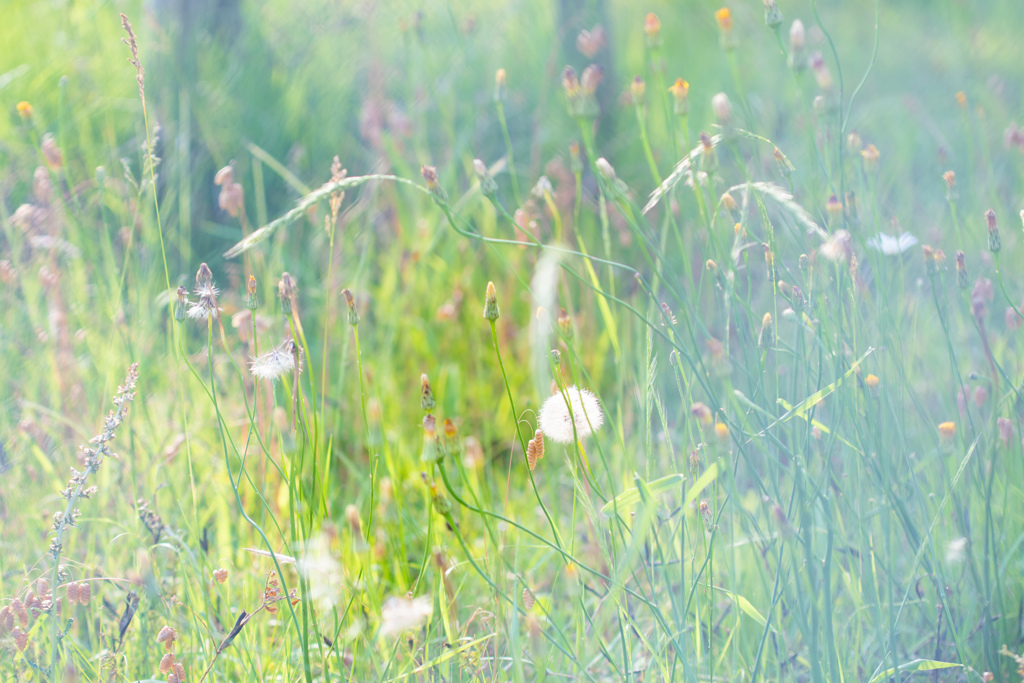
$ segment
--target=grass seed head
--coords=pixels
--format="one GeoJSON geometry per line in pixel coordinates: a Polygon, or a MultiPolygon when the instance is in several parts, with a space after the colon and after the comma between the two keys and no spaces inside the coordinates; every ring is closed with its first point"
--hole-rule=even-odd
{"type": "Polygon", "coordinates": [[[542,430],[537,429],[534,436],[528,443],[527,454],[527,460],[529,468],[532,472],[536,468],[537,462],[544,457],[544,440],[542,430]]]}
{"type": "Polygon", "coordinates": [[[169,653],[172,650],[174,642],[177,636],[177,633],[175,629],[165,624],[158,633],[156,640],[156,642],[164,644],[165,648],[169,653]]]}

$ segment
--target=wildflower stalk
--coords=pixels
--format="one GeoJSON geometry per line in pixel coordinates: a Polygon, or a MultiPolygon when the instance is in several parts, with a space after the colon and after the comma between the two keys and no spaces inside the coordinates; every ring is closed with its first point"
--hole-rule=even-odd
{"type": "Polygon", "coordinates": [[[82,497],[87,497],[86,488],[89,476],[96,472],[106,456],[113,456],[107,444],[116,437],[116,430],[124,421],[129,405],[135,397],[134,391],[138,378],[138,362],[130,366],[124,383],[119,388],[113,400],[116,409],[106,416],[104,423],[104,432],[90,440],[91,447],[83,447],[86,467],[82,473],[76,473],[64,493],[68,503],[64,511],[54,523],[55,535],[50,547],[53,563],[51,580],[53,595],[51,603],[51,652],[49,674],[52,681],[58,680],[58,669],[60,657],[59,643],[63,636],[60,633],[57,615],[58,596],[57,589],[60,584],[60,560],[65,532],[69,526],[76,526],[74,521],[77,517],[77,506],[82,497]]]}
{"type": "Polygon", "coordinates": [[[513,192],[518,207],[522,203],[514,160],[513,148],[505,116],[503,102],[500,100],[496,100],[495,105],[503,135],[508,161],[509,172],[511,179],[513,192]]]}
{"type": "Polygon", "coordinates": [[[656,185],[661,185],[662,179],[654,159],[648,135],[647,127],[643,110],[643,104],[637,100],[634,105],[641,142],[648,165],[653,179],[656,185]]]}
{"type": "MultiPolygon", "coordinates": [[[[359,381],[361,410],[367,443],[370,444],[370,428],[366,408],[366,398],[361,357],[361,351],[358,328],[358,323],[352,326],[353,331],[359,381]]],[[[375,495],[377,487],[377,474],[376,455],[371,454],[370,508],[367,521],[365,534],[366,540],[369,544],[375,506],[375,495]]]]}
{"type": "MultiPolygon", "coordinates": [[[[515,423],[517,438],[522,448],[524,461],[528,450],[527,444],[521,432],[519,415],[516,409],[507,375],[501,355],[496,333],[496,325],[495,320],[490,320],[493,347],[503,376],[503,380],[515,423]]],[[[532,488],[554,535],[555,541],[561,548],[563,543],[557,528],[541,497],[536,485],[532,472],[529,472],[532,488]]]]}
{"type": "MultiPolygon", "coordinates": [[[[236,505],[243,518],[257,531],[267,548],[275,567],[298,635],[301,642],[306,682],[312,683],[312,670],[309,657],[308,636],[301,626],[290,597],[291,593],[287,585],[284,574],[271,543],[263,530],[247,513],[241,500],[237,484],[233,476],[229,458],[228,439],[225,428],[225,420],[219,409],[216,392],[214,368],[212,353],[213,331],[213,320],[210,316],[208,323],[207,355],[210,385],[207,392],[212,402],[217,419],[218,430],[221,440],[225,466],[235,498],[236,505]]],[[[189,367],[202,385],[202,379],[190,362],[189,367]]]]}

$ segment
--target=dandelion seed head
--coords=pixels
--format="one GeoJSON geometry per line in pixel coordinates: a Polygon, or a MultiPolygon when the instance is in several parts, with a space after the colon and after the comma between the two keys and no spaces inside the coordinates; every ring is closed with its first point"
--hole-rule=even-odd
{"type": "Polygon", "coordinates": [[[948,541],[946,547],[945,558],[947,563],[953,564],[958,563],[964,559],[965,552],[967,544],[967,539],[963,537],[948,541]]]}
{"type": "Polygon", "coordinates": [[[605,420],[599,400],[593,392],[574,386],[566,388],[564,393],[557,393],[548,398],[541,407],[539,414],[539,426],[544,435],[556,442],[565,444],[572,443],[576,437],[582,440],[599,430],[605,420]]]}
{"type": "Polygon", "coordinates": [[[217,306],[217,298],[219,294],[219,290],[209,281],[204,281],[196,286],[194,293],[199,299],[190,305],[187,314],[190,319],[197,320],[205,320],[218,317],[221,309],[217,306]]]}
{"type": "Polygon", "coordinates": [[[433,610],[432,596],[423,596],[414,599],[405,597],[391,596],[384,603],[381,610],[381,619],[380,635],[384,637],[396,635],[419,628],[432,614],[433,610]]]}
{"type": "MultiPolygon", "coordinates": [[[[289,339],[271,350],[251,360],[250,367],[251,373],[259,379],[275,380],[296,369],[296,347],[293,340],[289,339]]],[[[302,367],[300,354],[298,368],[300,372],[302,367]]]]}

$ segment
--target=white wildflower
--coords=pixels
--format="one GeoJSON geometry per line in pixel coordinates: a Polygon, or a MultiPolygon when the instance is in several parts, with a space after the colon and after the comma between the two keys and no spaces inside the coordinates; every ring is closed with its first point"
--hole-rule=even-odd
{"type": "Polygon", "coordinates": [[[396,635],[419,628],[433,613],[433,601],[430,595],[413,599],[406,597],[391,596],[384,603],[381,610],[382,619],[379,634],[384,637],[396,635]]]}
{"type": "Polygon", "coordinates": [[[577,436],[581,441],[601,428],[605,418],[598,397],[589,390],[572,386],[567,388],[564,394],[560,392],[553,395],[544,402],[539,413],[539,426],[544,435],[556,442],[565,444],[573,442],[577,436]]]}
{"type": "Polygon", "coordinates": [[[250,367],[251,372],[256,378],[273,380],[295,370],[298,356],[298,368],[301,373],[301,349],[295,345],[294,340],[288,339],[270,351],[258,357],[251,360],[250,367]]]}
{"type": "Polygon", "coordinates": [[[220,309],[217,304],[217,297],[220,291],[210,283],[198,284],[194,292],[198,298],[198,302],[192,303],[187,313],[188,317],[194,320],[205,320],[218,317],[220,309]]]}
{"type": "Polygon", "coordinates": [[[960,562],[964,559],[965,551],[967,544],[967,539],[962,537],[949,541],[946,546],[945,559],[948,564],[956,564],[960,562]]]}
{"type": "Polygon", "coordinates": [[[895,237],[884,233],[880,233],[874,237],[870,238],[866,241],[866,245],[871,249],[882,252],[885,255],[896,255],[901,254],[917,244],[919,240],[911,234],[904,232],[895,237]]]}

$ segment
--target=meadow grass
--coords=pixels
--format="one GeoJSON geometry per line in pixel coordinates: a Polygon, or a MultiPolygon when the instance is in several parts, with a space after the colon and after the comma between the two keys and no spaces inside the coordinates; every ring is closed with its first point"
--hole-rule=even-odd
{"type": "Polygon", "coordinates": [[[1006,2],[795,2],[588,4],[568,18],[543,2],[240,3],[178,16],[172,6],[83,0],[61,6],[12,0],[0,31],[0,365],[0,681],[172,680],[401,681],[1024,680],[1024,500],[1021,223],[1024,219],[1020,7],[1006,2]]]}

